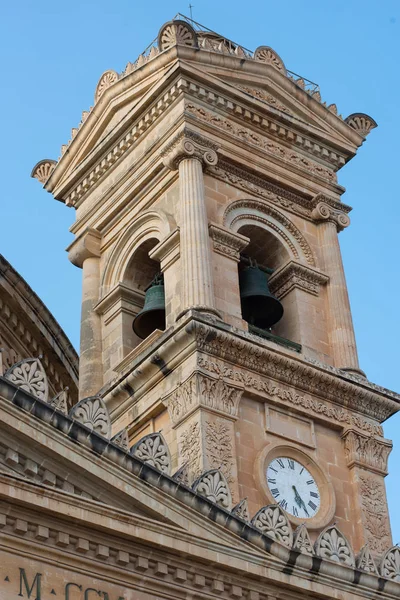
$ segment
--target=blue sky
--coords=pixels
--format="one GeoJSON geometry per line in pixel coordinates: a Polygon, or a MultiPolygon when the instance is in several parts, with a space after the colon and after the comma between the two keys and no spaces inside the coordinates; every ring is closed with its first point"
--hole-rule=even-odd
{"type": "MultiPolygon", "coordinates": [[[[361,366],[373,382],[400,392],[399,245],[400,214],[396,181],[400,170],[397,143],[400,136],[399,112],[400,3],[396,0],[337,0],[333,3],[320,0],[287,0],[282,2],[223,0],[192,0],[194,19],[251,49],[267,44],[276,50],[288,68],[320,84],[323,101],[336,103],[341,114],[364,112],[371,115],[380,125],[370,135],[356,158],[341,170],[338,181],[348,189],[342,200],[354,207],[351,226],[340,237],[356,332],[361,366]]],[[[146,2],[133,0],[46,2],[21,0],[2,4],[0,24],[0,55],[2,59],[2,92],[0,96],[2,185],[1,190],[1,213],[2,230],[0,250],[45,302],[77,348],[79,333],[81,272],[69,263],[64,250],[73,239],[68,230],[74,219],[74,211],[52,199],[30,175],[32,167],[41,158],[58,158],[61,146],[70,139],[70,130],[79,123],[82,111],[92,106],[95,88],[100,75],[107,69],[123,70],[128,61],[133,61],[156,36],[161,25],[179,12],[189,14],[188,2],[157,0],[146,2]]],[[[400,512],[396,510],[400,486],[400,416],[395,416],[385,426],[385,435],[396,443],[389,462],[390,474],[386,479],[394,542],[400,542],[400,512]]]]}

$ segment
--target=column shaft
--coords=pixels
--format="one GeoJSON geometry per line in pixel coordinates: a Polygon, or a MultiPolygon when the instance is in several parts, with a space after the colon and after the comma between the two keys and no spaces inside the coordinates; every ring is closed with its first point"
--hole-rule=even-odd
{"type": "Polygon", "coordinates": [[[323,256],[325,274],[330,277],[327,287],[329,310],[330,332],[330,342],[336,367],[360,372],[359,367],[355,337],[348,294],[338,237],[336,224],[332,221],[320,222],[319,229],[320,240],[323,256]]]}
{"type": "Polygon", "coordinates": [[[182,265],[181,296],[182,301],[181,314],[193,307],[207,312],[215,312],[215,306],[212,275],[210,244],[205,198],[202,164],[198,158],[184,158],[179,164],[181,222],[180,226],[181,244],[180,248],[182,265]]]}
{"type": "Polygon", "coordinates": [[[94,308],[99,299],[100,279],[100,259],[97,257],[87,257],[83,262],[82,268],[83,272],[82,297],[81,320],[80,349],[79,382],[79,395],[80,399],[97,394],[103,385],[102,358],[101,321],[94,308]]]}

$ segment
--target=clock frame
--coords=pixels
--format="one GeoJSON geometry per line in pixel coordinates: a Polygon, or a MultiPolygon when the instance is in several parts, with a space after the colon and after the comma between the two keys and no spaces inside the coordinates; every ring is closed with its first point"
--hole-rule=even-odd
{"type": "Polygon", "coordinates": [[[256,477],[267,499],[266,504],[278,504],[271,492],[267,480],[267,469],[273,460],[283,457],[297,461],[309,471],[315,481],[319,491],[320,497],[320,504],[319,509],[313,517],[309,518],[303,518],[297,517],[286,511],[286,515],[291,523],[296,526],[305,523],[308,529],[320,529],[328,525],[334,516],[336,505],[334,490],[329,478],[311,455],[290,444],[285,444],[278,443],[268,445],[260,454],[256,462],[256,477]]]}

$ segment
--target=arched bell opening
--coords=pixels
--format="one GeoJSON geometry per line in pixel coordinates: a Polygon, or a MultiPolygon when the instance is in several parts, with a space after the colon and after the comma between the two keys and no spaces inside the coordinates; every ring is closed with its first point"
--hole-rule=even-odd
{"type": "Polygon", "coordinates": [[[288,333],[287,322],[292,320],[293,307],[276,297],[270,285],[269,280],[273,273],[290,260],[289,252],[282,242],[269,231],[256,225],[250,224],[245,224],[237,232],[249,238],[250,242],[241,255],[238,267],[242,317],[249,325],[249,331],[268,337],[269,335],[282,336],[283,331],[286,339],[288,333]]]}
{"type": "Polygon", "coordinates": [[[141,244],[134,254],[128,265],[124,275],[124,283],[136,292],[135,297],[135,313],[131,325],[136,341],[135,346],[157,329],[165,330],[165,304],[164,283],[159,262],[149,257],[149,253],[160,241],[155,238],[150,238],[141,244]]]}

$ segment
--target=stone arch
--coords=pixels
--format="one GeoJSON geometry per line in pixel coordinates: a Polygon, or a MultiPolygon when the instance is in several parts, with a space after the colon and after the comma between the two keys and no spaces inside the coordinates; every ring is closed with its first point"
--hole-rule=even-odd
{"type": "Polygon", "coordinates": [[[256,199],[242,199],[234,201],[228,205],[223,216],[223,225],[235,232],[239,232],[240,229],[247,225],[254,225],[264,229],[280,241],[285,248],[292,259],[315,266],[315,259],[312,251],[306,239],[299,230],[287,217],[264,201],[256,199]]]}
{"type": "Polygon", "coordinates": [[[174,219],[162,211],[158,210],[145,212],[136,218],[121,235],[113,249],[109,257],[103,274],[101,286],[103,296],[105,294],[117,284],[124,281],[125,275],[131,260],[137,249],[151,239],[155,239],[159,242],[163,241],[173,230],[176,226],[174,219]]]}

